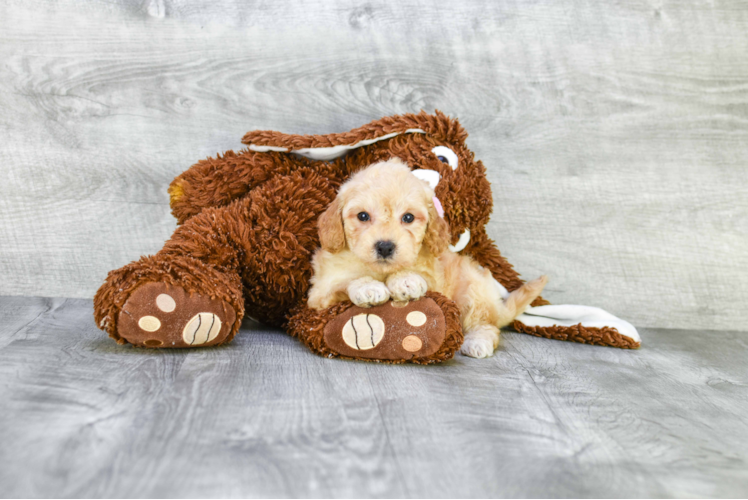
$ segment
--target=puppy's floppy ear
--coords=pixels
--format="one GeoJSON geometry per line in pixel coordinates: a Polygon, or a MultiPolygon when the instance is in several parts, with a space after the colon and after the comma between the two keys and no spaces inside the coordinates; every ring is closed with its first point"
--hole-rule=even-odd
{"type": "Polygon", "coordinates": [[[337,253],[345,248],[345,236],[342,215],[342,203],[338,196],[318,219],[318,231],[322,248],[332,253],[337,253]]]}
{"type": "Polygon", "coordinates": [[[432,202],[428,209],[429,219],[424,240],[424,244],[434,256],[438,256],[447,250],[450,240],[450,233],[448,224],[445,219],[438,214],[432,202]]]}

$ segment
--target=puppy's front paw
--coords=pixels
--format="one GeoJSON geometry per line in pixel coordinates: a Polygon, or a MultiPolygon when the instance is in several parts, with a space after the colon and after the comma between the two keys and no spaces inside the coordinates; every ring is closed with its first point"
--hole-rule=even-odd
{"type": "Polygon", "coordinates": [[[404,302],[411,300],[415,300],[420,298],[426,294],[428,287],[427,283],[423,277],[415,273],[407,272],[408,273],[394,274],[387,279],[387,285],[392,297],[395,301],[404,302]]]}
{"type": "Polygon", "coordinates": [[[390,292],[385,284],[370,278],[360,278],[350,283],[347,289],[348,295],[351,301],[356,305],[360,307],[369,307],[382,304],[386,302],[390,299],[390,292]]]}
{"type": "Polygon", "coordinates": [[[476,358],[486,358],[492,356],[495,349],[498,345],[499,336],[497,328],[487,325],[482,325],[469,330],[465,335],[464,340],[460,351],[463,355],[476,358]]]}

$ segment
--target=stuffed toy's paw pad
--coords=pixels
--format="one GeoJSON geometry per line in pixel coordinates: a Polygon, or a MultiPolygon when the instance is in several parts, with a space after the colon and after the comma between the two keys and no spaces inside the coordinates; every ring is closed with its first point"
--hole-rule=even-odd
{"type": "Polygon", "coordinates": [[[330,349],[345,357],[386,360],[408,360],[432,355],[441,347],[446,335],[446,323],[443,312],[431,297],[406,303],[390,302],[374,307],[364,308],[356,306],[350,307],[327,324],[324,330],[324,341],[330,349]]]}
{"type": "Polygon", "coordinates": [[[211,346],[222,343],[228,338],[236,318],[236,313],[232,307],[220,300],[188,292],[181,287],[151,282],[136,288],[128,298],[119,314],[117,323],[119,335],[128,342],[137,346],[153,348],[211,346]]]}

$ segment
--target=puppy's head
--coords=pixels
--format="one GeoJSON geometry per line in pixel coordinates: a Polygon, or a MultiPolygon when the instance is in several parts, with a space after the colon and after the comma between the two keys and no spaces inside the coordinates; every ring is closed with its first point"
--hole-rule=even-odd
{"type": "Polygon", "coordinates": [[[361,261],[382,271],[387,272],[413,265],[425,252],[436,257],[446,250],[449,240],[449,232],[447,224],[437,212],[433,201],[434,193],[427,183],[417,178],[401,160],[394,159],[367,167],[352,176],[341,188],[336,199],[321,216],[318,224],[321,244],[324,249],[334,253],[347,247],[361,261]]]}

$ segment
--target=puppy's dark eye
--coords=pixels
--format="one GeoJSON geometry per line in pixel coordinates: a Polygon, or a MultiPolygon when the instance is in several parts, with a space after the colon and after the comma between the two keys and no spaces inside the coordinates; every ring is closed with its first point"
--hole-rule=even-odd
{"type": "Polygon", "coordinates": [[[409,213],[407,213],[402,216],[402,221],[409,224],[413,222],[415,218],[413,214],[409,213]]]}
{"type": "Polygon", "coordinates": [[[366,212],[361,212],[357,214],[357,216],[359,221],[365,222],[370,220],[370,217],[368,213],[366,212]]]}
{"type": "Polygon", "coordinates": [[[448,159],[444,156],[440,156],[442,155],[438,156],[437,155],[437,159],[442,162],[442,163],[449,164],[449,163],[448,159]]]}

